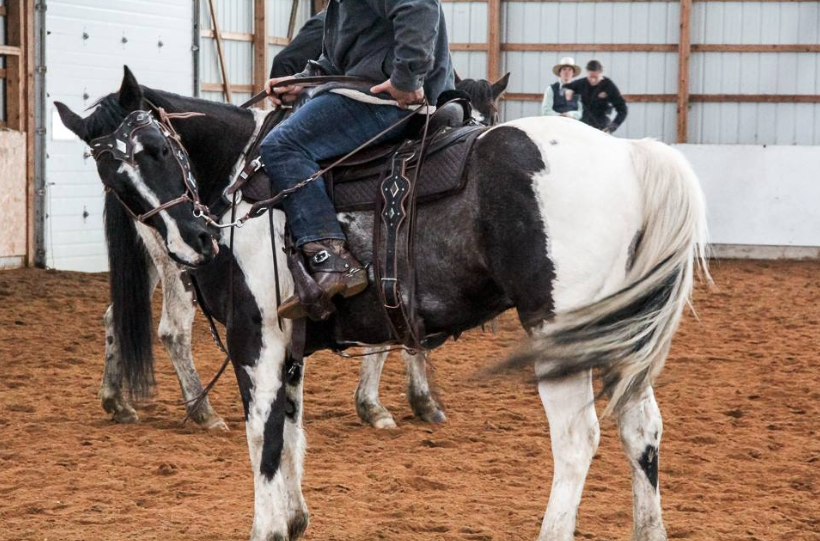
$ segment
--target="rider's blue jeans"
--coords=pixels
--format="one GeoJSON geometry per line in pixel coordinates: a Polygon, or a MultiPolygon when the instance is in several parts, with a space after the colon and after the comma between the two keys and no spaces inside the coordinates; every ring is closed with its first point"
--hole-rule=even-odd
{"type": "MultiPolygon", "coordinates": [[[[334,93],[326,93],[310,100],[268,134],[260,147],[261,156],[275,192],[291,187],[319,170],[318,161],[341,155],[351,151],[410,113],[395,106],[364,103],[334,93]]],[[[296,246],[322,239],[345,239],[332,203],[326,193],[323,180],[319,178],[283,200],[283,205],[296,246]]],[[[382,141],[397,137],[403,130],[406,123],[384,136],[382,141]]]]}

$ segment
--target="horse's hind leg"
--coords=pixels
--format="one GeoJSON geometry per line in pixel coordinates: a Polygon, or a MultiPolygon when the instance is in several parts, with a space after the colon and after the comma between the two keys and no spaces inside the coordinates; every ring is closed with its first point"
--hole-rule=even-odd
{"type": "Polygon", "coordinates": [[[415,415],[426,422],[441,423],[446,421],[446,417],[430,389],[427,372],[427,351],[420,351],[414,355],[406,351],[402,351],[402,356],[405,361],[408,385],[407,394],[410,405],[415,415]]]}
{"type": "Polygon", "coordinates": [[[355,400],[357,413],[362,422],[379,429],[397,428],[391,413],[379,402],[379,385],[383,366],[388,356],[388,352],[384,351],[378,352],[378,348],[366,348],[366,355],[362,358],[359,383],[355,395],[355,400]]]}
{"type": "Polygon", "coordinates": [[[99,393],[102,407],[107,413],[111,414],[114,421],[120,423],[134,423],[138,421],[137,413],[122,394],[122,387],[123,375],[120,357],[120,353],[113,327],[113,305],[110,305],[103,316],[106,340],[105,349],[105,360],[103,376],[99,393]]]}
{"type": "Polygon", "coordinates": [[[588,470],[599,443],[599,426],[595,410],[591,372],[555,381],[544,381],[539,383],[538,388],[549,421],[554,467],[553,481],[548,505],[539,536],[539,541],[571,541],[574,537],[577,512],[588,470]]]}
{"type": "Polygon", "coordinates": [[[667,538],[661,515],[660,490],[658,480],[659,452],[660,441],[663,429],[661,415],[651,387],[647,387],[637,398],[627,404],[619,414],[618,423],[620,438],[632,470],[634,527],[632,541],[663,541],[667,538]]]}
{"type": "Polygon", "coordinates": [[[159,327],[159,337],[170,357],[175,370],[190,418],[205,429],[229,430],[223,419],[212,409],[207,396],[196,410],[192,409],[193,403],[202,392],[202,385],[194,364],[191,349],[192,326],[195,313],[194,297],[191,288],[187,287],[179,270],[168,266],[162,269],[162,284],[163,300],[162,315],[159,327]]]}

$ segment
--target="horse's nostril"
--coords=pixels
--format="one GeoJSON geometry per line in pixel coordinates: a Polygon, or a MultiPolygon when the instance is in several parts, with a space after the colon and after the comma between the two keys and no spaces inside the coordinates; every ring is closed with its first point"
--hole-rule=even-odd
{"type": "Polygon", "coordinates": [[[214,246],[211,238],[209,234],[203,232],[198,235],[199,246],[201,253],[205,254],[209,254],[213,253],[214,246]]]}

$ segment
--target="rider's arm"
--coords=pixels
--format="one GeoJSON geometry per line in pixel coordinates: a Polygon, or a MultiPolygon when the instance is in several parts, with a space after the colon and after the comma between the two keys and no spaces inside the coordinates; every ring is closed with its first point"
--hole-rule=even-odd
{"type": "Polygon", "coordinates": [[[400,91],[412,92],[421,88],[428,72],[433,66],[435,61],[434,54],[439,23],[440,11],[440,0],[366,0],[373,9],[391,22],[393,27],[395,44],[393,70],[390,80],[393,86],[400,91]]]}

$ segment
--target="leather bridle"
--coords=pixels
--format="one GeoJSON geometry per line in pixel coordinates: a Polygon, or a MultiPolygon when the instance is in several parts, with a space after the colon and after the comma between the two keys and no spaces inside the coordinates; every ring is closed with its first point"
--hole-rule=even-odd
{"type": "Polygon", "coordinates": [[[190,112],[186,113],[168,113],[161,107],[151,105],[161,118],[156,119],[152,111],[139,110],[129,113],[115,131],[108,135],[96,138],[90,141],[91,153],[96,162],[106,154],[110,154],[112,158],[136,168],[136,133],[154,127],[158,128],[161,134],[171,149],[172,154],[182,173],[186,191],[180,196],[159,204],[143,214],[136,214],[119,196],[112,188],[106,186],[105,191],[113,194],[132,218],[143,223],[160,212],[185,202],[193,204],[193,215],[198,218],[210,215],[208,207],[201,203],[196,182],[192,171],[188,153],[181,141],[180,137],[169,121],[174,118],[182,119],[205,115],[201,113],[190,112]]]}

